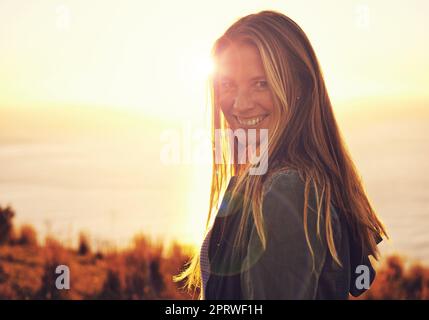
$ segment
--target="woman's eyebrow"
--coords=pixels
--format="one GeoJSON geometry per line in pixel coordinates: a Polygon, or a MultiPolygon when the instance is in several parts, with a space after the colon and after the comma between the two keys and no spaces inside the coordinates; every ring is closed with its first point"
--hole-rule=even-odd
{"type": "Polygon", "coordinates": [[[263,75],[261,75],[259,76],[253,77],[250,79],[251,81],[263,79],[267,78],[263,75]]]}
{"type": "MultiPolygon", "coordinates": [[[[266,76],[262,75],[258,76],[256,76],[251,78],[249,81],[253,81],[262,79],[266,79],[266,76]]],[[[229,81],[234,80],[230,77],[225,75],[221,75],[217,77],[219,78],[217,79],[226,80],[231,80],[229,81]]]]}

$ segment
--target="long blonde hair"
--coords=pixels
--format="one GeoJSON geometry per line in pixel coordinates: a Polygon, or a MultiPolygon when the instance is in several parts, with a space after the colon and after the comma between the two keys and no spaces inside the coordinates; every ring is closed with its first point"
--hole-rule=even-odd
{"type": "MultiPolygon", "coordinates": [[[[362,246],[366,252],[378,259],[379,255],[376,239],[382,236],[387,237],[386,231],[371,205],[355,166],[345,145],[336,121],[317,57],[305,33],[295,22],[283,14],[275,11],[262,11],[241,18],[228,28],[224,34],[216,41],[212,49],[212,57],[216,62],[220,54],[227,46],[234,42],[244,42],[256,46],[261,57],[269,86],[273,95],[275,124],[269,136],[268,158],[272,162],[282,163],[284,168],[295,168],[305,183],[304,198],[304,228],[310,250],[313,255],[309,240],[306,222],[307,215],[308,194],[311,180],[316,188],[318,219],[323,210],[325,225],[325,233],[329,251],[335,261],[341,265],[334,243],[330,206],[321,204],[333,203],[344,217],[350,227],[351,234],[362,246]]],[[[219,209],[219,200],[231,176],[238,176],[237,181],[232,190],[232,199],[242,190],[242,214],[238,232],[235,238],[235,243],[241,243],[247,219],[252,215],[258,235],[264,249],[266,245],[266,238],[262,211],[263,185],[270,175],[249,175],[250,164],[237,166],[231,158],[230,146],[226,140],[222,140],[222,163],[216,162],[215,145],[215,130],[225,130],[228,126],[219,106],[216,76],[210,78],[210,86],[212,110],[212,131],[213,153],[212,181],[206,229],[207,233],[211,216],[219,209]]],[[[181,273],[173,277],[174,281],[185,281],[184,288],[195,294],[202,284],[199,253],[197,251],[181,273]]]]}

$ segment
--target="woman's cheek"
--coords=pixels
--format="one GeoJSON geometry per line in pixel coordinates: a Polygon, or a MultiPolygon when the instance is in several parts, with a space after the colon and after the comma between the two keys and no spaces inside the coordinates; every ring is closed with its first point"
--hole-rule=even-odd
{"type": "Polygon", "coordinates": [[[224,98],[220,100],[220,104],[221,108],[225,115],[226,116],[227,116],[231,109],[232,105],[232,99],[226,98],[224,98]]]}

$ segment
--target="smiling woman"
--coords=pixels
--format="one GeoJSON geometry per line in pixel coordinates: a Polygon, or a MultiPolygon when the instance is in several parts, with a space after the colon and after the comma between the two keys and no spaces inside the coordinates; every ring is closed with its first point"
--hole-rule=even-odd
{"type": "Polygon", "coordinates": [[[232,44],[220,55],[216,81],[219,88],[219,103],[232,129],[264,128],[269,129],[272,118],[273,106],[273,98],[266,79],[262,61],[256,46],[248,44],[232,44]]]}
{"type": "Polygon", "coordinates": [[[268,171],[261,174],[252,174],[253,163],[235,164],[236,143],[232,139],[214,143],[213,158],[220,152],[225,162],[213,161],[211,193],[205,238],[199,253],[194,256],[186,270],[174,280],[187,279],[186,285],[188,289],[200,288],[200,298],[213,299],[347,299],[349,294],[356,296],[367,290],[375,275],[368,256],[378,257],[377,245],[386,234],[383,224],[379,220],[366,195],[359,175],[342,139],[316,55],[305,33],[293,20],[276,11],[264,11],[238,19],[215,43],[212,52],[217,66],[212,78],[213,137],[218,130],[239,131],[268,130],[268,148],[259,148],[270,160],[268,171]],[[212,227],[208,225],[213,208],[218,210],[212,227]],[[359,282],[357,273],[365,269],[362,275],[364,286],[359,282]],[[226,190],[221,201],[220,193],[226,190]]]}

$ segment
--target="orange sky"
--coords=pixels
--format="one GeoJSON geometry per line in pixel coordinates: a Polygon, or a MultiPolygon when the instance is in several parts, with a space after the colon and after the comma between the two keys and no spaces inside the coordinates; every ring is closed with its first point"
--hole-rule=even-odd
{"type": "MultiPolygon", "coordinates": [[[[394,101],[407,107],[407,101],[427,101],[429,78],[429,45],[427,39],[429,5],[427,1],[413,0],[400,4],[385,0],[366,2],[349,0],[345,1],[208,1],[90,1],[77,0],[63,1],[23,1],[3,0],[0,4],[0,114],[3,131],[1,137],[8,136],[7,126],[20,136],[67,137],[68,132],[102,136],[108,131],[114,134],[143,135],[150,130],[181,128],[186,119],[203,127],[207,117],[204,81],[210,68],[209,52],[214,41],[230,24],[243,15],[265,9],[279,10],[292,18],[303,28],[313,45],[322,67],[329,93],[338,113],[358,112],[363,105],[355,101],[371,100],[370,108],[384,105],[375,101],[394,101]]],[[[182,205],[176,225],[185,232],[181,235],[188,241],[199,241],[205,221],[209,175],[208,166],[195,166],[190,174],[172,181],[188,201],[182,205]]],[[[146,147],[158,152],[160,140],[147,141],[146,147]]],[[[166,171],[158,162],[155,174],[164,175],[166,171]]]]}
{"type": "Polygon", "coordinates": [[[400,5],[383,0],[370,2],[367,7],[360,1],[274,1],[159,1],[152,3],[137,1],[91,1],[91,5],[84,0],[62,1],[43,0],[24,2],[7,0],[0,3],[0,64],[2,89],[0,93],[0,106],[93,105],[111,106],[119,108],[131,108],[161,117],[194,116],[201,113],[204,97],[203,82],[209,63],[208,53],[214,40],[236,19],[242,15],[264,9],[280,10],[299,23],[309,37],[320,60],[333,101],[363,96],[408,96],[427,97],[427,86],[429,82],[429,46],[425,33],[428,29],[427,15],[429,4],[424,1],[409,1],[400,5]]]}

